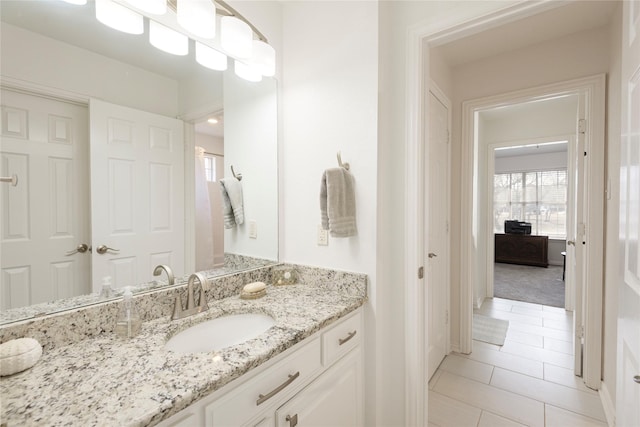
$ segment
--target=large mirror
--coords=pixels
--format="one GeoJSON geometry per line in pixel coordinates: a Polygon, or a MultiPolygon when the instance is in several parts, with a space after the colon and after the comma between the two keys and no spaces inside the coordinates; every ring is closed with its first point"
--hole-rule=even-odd
{"type": "Polygon", "coordinates": [[[175,56],[155,49],[148,42],[148,21],[143,35],[129,35],[109,28],[96,21],[94,3],[79,6],[60,1],[4,1],[0,1],[1,28],[0,82],[2,86],[2,139],[0,147],[0,176],[17,176],[18,184],[0,182],[1,247],[0,324],[102,301],[118,295],[124,285],[141,292],[167,285],[167,275],[153,276],[155,265],[169,265],[178,279],[195,271],[206,270],[209,276],[226,274],[270,264],[278,261],[277,142],[277,104],[275,79],[265,78],[260,82],[248,82],[235,76],[231,59],[229,70],[222,72],[204,68],[195,61],[191,39],[189,55],[175,56]]]}

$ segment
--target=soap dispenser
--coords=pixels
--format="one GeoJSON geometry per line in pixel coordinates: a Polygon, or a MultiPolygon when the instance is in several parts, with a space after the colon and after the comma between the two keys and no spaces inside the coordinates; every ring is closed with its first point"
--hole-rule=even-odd
{"type": "Polygon", "coordinates": [[[134,305],[132,295],[131,287],[125,287],[123,297],[122,303],[116,324],[116,335],[121,338],[131,338],[135,336],[139,333],[141,326],[141,320],[137,310],[134,305]]]}

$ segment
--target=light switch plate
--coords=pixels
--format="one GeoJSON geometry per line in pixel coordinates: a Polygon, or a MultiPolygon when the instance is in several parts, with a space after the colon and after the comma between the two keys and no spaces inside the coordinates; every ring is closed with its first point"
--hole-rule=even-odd
{"type": "Polygon", "coordinates": [[[329,234],[328,230],[323,230],[322,225],[318,225],[318,229],[317,244],[320,246],[328,246],[329,234]]]}

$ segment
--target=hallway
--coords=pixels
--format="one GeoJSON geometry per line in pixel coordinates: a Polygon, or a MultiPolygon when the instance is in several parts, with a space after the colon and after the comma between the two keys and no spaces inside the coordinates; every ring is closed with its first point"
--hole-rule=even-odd
{"type": "Polygon", "coordinates": [[[475,313],[510,321],[505,343],[502,347],[474,340],[472,355],[452,353],[446,357],[429,383],[429,425],[441,427],[477,426],[482,427],[509,426],[538,426],[553,427],[593,426],[606,427],[605,416],[598,393],[585,387],[581,380],[573,375],[572,314],[560,308],[496,298],[485,300],[483,307],[475,313]]]}

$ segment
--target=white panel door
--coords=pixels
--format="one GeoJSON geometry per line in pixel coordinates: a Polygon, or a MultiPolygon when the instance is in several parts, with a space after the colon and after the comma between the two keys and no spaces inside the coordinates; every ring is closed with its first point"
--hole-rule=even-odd
{"type": "Polygon", "coordinates": [[[168,264],[177,276],[184,275],[184,162],[183,121],[92,99],[90,103],[92,240],[93,284],[96,291],[104,276],[111,276],[114,288],[151,281],[154,267],[159,264],[168,264]]]}
{"type": "Polygon", "coordinates": [[[18,175],[18,183],[15,187],[7,183],[0,183],[1,247],[1,270],[0,309],[14,308],[89,293],[90,259],[88,252],[66,255],[79,245],[89,243],[88,146],[87,111],[86,107],[46,98],[2,89],[2,128],[0,176],[18,175]]]}
{"type": "Polygon", "coordinates": [[[428,156],[428,179],[425,211],[427,215],[427,252],[428,322],[427,352],[428,364],[428,379],[432,376],[448,351],[448,311],[449,303],[448,299],[449,281],[449,231],[448,227],[449,205],[449,135],[448,124],[449,112],[447,106],[430,91],[429,96],[429,139],[427,144],[428,156]]]}
{"type": "Polygon", "coordinates": [[[624,1],[623,12],[622,81],[622,141],[620,180],[620,229],[621,247],[623,251],[621,284],[619,294],[616,412],[616,426],[640,426],[640,420],[640,1],[624,1]]]}

